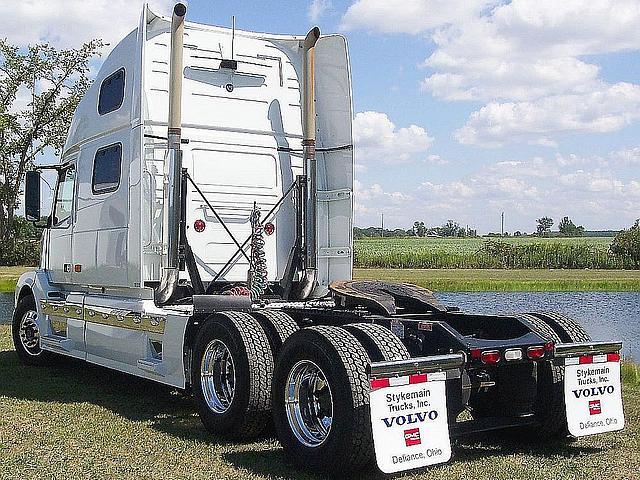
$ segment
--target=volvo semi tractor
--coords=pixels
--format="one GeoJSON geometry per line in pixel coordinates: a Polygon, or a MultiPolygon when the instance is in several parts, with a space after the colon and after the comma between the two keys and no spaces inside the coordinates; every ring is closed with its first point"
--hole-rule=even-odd
{"type": "Polygon", "coordinates": [[[409,284],[352,280],[353,246],[353,160],[351,79],[346,39],[311,29],[306,36],[271,35],[185,22],[186,6],[177,3],[170,18],[143,9],[138,27],[115,46],[77,107],[59,163],[28,172],[25,184],[25,216],[44,225],[40,267],[21,276],[16,289],[12,332],[17,354],[26,365],[45,365],[57,356],[68,356],[192,392],[203,425],[214,435],[246,440],[262,434],[271,423],[288,459],[307,469],[342,473],[371,467],[391,473],[449,461],[452,439],[478,432],[512,430],[528,437],[565,438],[617,430],[624,426],[620,388],[620,342],[594,342],[574,320],[552,312],[478,316],[440,303],[428,290],[409,284]],[[50,214],[41,217],[41,171],[52,168],[57,180],[50,214]]]}

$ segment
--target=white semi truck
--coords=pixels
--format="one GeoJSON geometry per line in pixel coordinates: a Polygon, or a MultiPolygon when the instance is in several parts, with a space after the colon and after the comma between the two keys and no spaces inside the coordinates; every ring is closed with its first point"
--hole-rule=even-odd
{"type": "Polygon", "coordinates": [[[312,29],[305,37],[270,35],[184,22],[187,7],[177,3],[171,19],[143,10],[139,25],[113,49],[77,108],[59,164],[27,173],[24,208],[29,219],[40,222],[40,170],[54,167],[58,178],[50,215],[45,220],[40,268],[22,275],[16,288],[13,337],[17,354],[26,365],[46,365],[54,355],[69,356],[193,392],[203,424],[215,435],[243,439],[262,434],[271,417],[288,458],[305,468],[342,473],[375,465],[389,473],[449,461],[452,438],[480,431],[511,429],[533,437],[569,437],[622,429],[624,424],[620,386],[620,343],[594,343],[577,323],[559,314],[473,315],[440,304],[428,291],[410,284],[352,281],[353,152],[350,70],[345,38],[312,29]]]}

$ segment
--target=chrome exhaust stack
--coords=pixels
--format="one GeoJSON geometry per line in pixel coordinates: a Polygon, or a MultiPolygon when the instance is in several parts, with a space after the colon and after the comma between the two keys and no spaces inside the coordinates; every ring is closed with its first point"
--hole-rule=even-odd
{"type": "Polygon", "coordinates": [[[305,240],[305,261],[300,286],[299,297],[303,300],[309,298],[317,283],[317,182],[316,141],[316,119],[314,85],[315,78],[314,55],[315,45],[320,36],[320,31],[319,27],[314,27],[307,35],[303,43],[304,54],[303,61],[303,138],[302,142],[304,166],[307,180],[305,222],[304,232],[305,240]]]}
{"type": "Polygon", "coordinates": [[[159,285],[155,292],[155,299],[157,304],[164,304],[169,300],[174,292],[179,280],[179,239],[181,183],[180,179],[182,163],[181,138],[181,115],[182,93],[184,23],[187,7],[181,3],[177,3],[174,7],[171,25],[171,40],[169,90],[168,138],[168,150],[165,162],[163,233],[163,243],[166,247],[166,257],[159,285]]]}

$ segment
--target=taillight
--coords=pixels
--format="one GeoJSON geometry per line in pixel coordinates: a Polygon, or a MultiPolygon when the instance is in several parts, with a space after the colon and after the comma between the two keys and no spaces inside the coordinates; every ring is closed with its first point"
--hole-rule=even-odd
{"type": "Polygon", "coordinates": [[[204,231],[206,226],[206,224],[203,220],[199,219],[194,221],[194,230],[198,233],[200,233],[204,231]]]}
{"type": "Polygon", "coordinates": [[[471,349],[470,353],[473,360],[479,360],[481,356],[481,349],[471,349]]]}
{"type": "Polygon", "coordinates": [[[275,230],[275,227],[273,223],[269,222],[265,224],[263,228],[266,235],[269,236],[273,234],[275,230]]]}
{"type": "Polygon", "coordinates": [[[486,364],[490,365],[494,365],[497,364],[500,360],[500,352],[496,350],[491,350],[493,351],[485,351],[481,353],[481,361],[486,364]]]}
{"type": "Polygon", "coordinates": [[[554,350],[554,343],[552,342],[546,342],[544,346],[545,351],[547,351],[549,352],[554,350]]]}
{"type": "Polygon", "coordinates": [[[611,353],[607,355],[607,361],[610,362],[619,362],[621,357],[619,353],[611,353]]]}
{"type": "Polygon", "coordinates": [[[537,359],[543,358],[545,354],[545,347],[543,346],[532,346],[527,349],[527,354],[528,358],[536,360],[537,359]]]}

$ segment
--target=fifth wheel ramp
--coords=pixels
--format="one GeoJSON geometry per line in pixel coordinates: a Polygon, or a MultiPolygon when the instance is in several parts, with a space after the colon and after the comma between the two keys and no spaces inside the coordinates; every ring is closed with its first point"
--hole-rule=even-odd
{"type": "Polygon", "coordinates": [[[423,312],[427,311],[444,313],[448,310],[438,301],[430,290],[408,283],[392,283],[381,281],[357,280],[344,280],[333,282],[329,287],[340,305],[347,308],[359,306],[364,306],[375,312],[388,316],[395,314],[399,307],[412,312],[423,312]]]}

